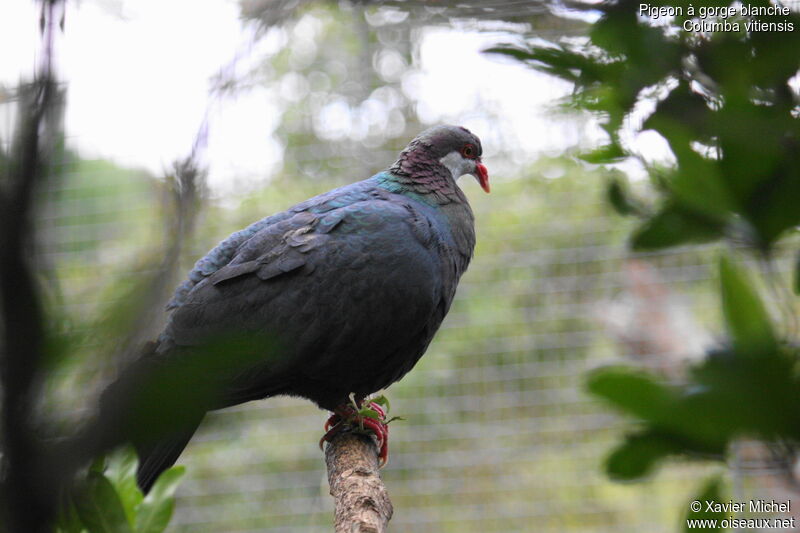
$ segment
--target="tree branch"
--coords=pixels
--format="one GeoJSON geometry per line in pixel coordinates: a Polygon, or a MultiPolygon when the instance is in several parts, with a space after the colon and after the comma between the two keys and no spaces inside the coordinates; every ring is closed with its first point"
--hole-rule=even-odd
{"type": "Polygon", "coordinates": [[[387,490],[380,477],[378,469],[378,451],[374,440],[370,437],[350,432],[341,432],[333,437],[331,441],[326,447],[325,454],[330,490],[335,502],[335,533],[384,533],[393,513],[393,509],[387,490]]]}

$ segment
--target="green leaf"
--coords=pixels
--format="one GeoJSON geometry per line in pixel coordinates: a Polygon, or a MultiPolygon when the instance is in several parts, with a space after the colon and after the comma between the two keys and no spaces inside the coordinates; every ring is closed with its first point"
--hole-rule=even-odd
{"type": "Polygon", "coordinates": [[[512,44],[501,44],[501,45],[483,50],[483,53],[509,56],[510,57],[523,62],[533,59],[533,54],[528,50],[520,48],[512,44]]]}
{"type": "MultiPolygon", "coordinates": [[[[755,83],[763,87],[777,87],[787,83],[791,78],[797,74],[799,60],[796,51],[800,49],[800,32],[794,31],[792,32],[755,32],[751,35],[753,47],[755,52],[749,65],[752,69],[755,83]],[[788,54],[789,49],[795,51],[793,55],[788,54]]],[[[788,16],[775,17],[784,22],[792,22],[795,29],[800,27],[800,14],[794,11],[788,16]]]]}
{"type": "Polygon", "coordinates": [[[61,498],[56,527],[57,533],[81,533],[86,531],[76,509],[71,496],[67,493],[65,497],[61,498]]]}
{"type": "Polygon", "coordinates": [[[627,155],[618,144],[612,143],[581,154],[578,157],[582,160],[594,164],[607,164],[619,162],[627,157],[627,155]]]}
{"type": "MultiPolygon", "coordinates": [[[[707,511],[706,503],[711,501],[720,502],[725,501],[725,497],[722,496],[722,480],[718,475],[707,480],[699,494],[695,496],[694,500],[687,504],[687,511],[684,522],[684,531],[689,532],[695,532],[698,528],[694,528],[690,527],[690,520],[706,520],[717,521],[718,527],[704,527],[702,531],[723,531],[719,524],[726,516],[724,512],[707,511]],[[692,506],[697,504],[699,502],[699,511],[692,510],[692,506]]],[[[706,522],[703,526],[707,526],[710,522],[706,522]]]]}
{"type": "Polygon", "coordinates": [[[100,456],[95,458],[92,462],[89,467],[89,471],[94,473],[103,474],[106,468],[106,462],[107,458],[104,456],[100,456]]]}
{"type": "MultiPolygon", "coordinates": [[[[795,162],[774,160],[776,167],[779,163],[783,166],[771,169],[766,179],[748,197],[747,209],[741,214],[756,230],[758,237],[758,247],[764,250],[769,250],[773,243],[782,236],[790,229],[800,224],[800,210],[797,209],[795,200],[800,197],[800,156],[795,162]]],[[[800,142],[793,149],[800,153],[800,142]]]]}
{"type": "Polygon", "coordinates": [[[587,383],[587,388],[589,392],[604,399],[620,409],[641,419],[653,421],[661,420],[665,415],[671,411],[677,399],[676,395],[673,390],[657,382],[655,378],[640,371],[622,367],[609,367],[594,371],[589,376],[587,383]]]}
{"type": "Polygon", "coordinates": [[[485,50],[484,53],[505,55],[524,63],[531,67],[576,84],[576,94],[580,94],[583,89],[589,86],[596,86],[597,83],[619,78],[620,73],[624,71],[624,64],[620,61],[611,61],[606,58],[602,61],[598,61],[596,57],[585,48],[563,43],[556,44],[549,43],[543,46],[530,44],[528,49],[521,48],[516,45],[502,45],[485,50]]]}
{"type": "Polygon", "coordinates": [[[360,409],[358,413],[360,416],[369,418],[377,420],[381,419],[380,415],[375,411],[367,407],[360,409]]]}
{"type": "Polygon", "coordinates": [[[175,504],[174,493],[182,478],[185,473],[185,467],[180,466],[169,469],[162,473],[147,495],[137,509],[136,529],[137,533],[160,533],[166,528],[172,516],[175,504]]]}
{"type": "Polygon", "coordinates": [[[655,250],[684,244],[708,242],[721,238],[724,234],[724,225],[717,220],[678,206],[674,204],[668,204],[659,212],[654,215],[635,231],[631,238],[631,247],[637,251],[655,250]]]}
{"type": "Polygon", "coordinates": [[[705,393],[690,405],[683,416],[696,416],[696,425],[704,427],[708,437],[716,435],[729,439],[739,435],[758,436],[766,440],[797,440],[800,436],[800,378],[797,374],[798,350],[783,346],[775,352],[756,357],[741,353],[734,346],[713,354],[691,370],[691,378],[705,393]],[[737,405],[736,409],[731,409],[730,405],[737,405]]]}
{"type": "Polygon", "coordinates": [[[679,148],[672,144],[678,163],[678,170],[673,174],[670,184],[673,193],[679,202],[697,212],[712,217],[727,218],[736,209],[730,193],[722,179],[717,162],[702,157],[687,145],[679,148]]]}
{"type": "Polygon", "coordinates": [[[770,318],[757,293],[745,274],[728,257],[723,256],[720,261],[720,275],[723,312],[726,324],[738,353],[745,355],[759,355],[767,353],[774,353],[777,347],[777,342],[770,318]]]}
{"type": "Polygon", "coordinates": [[[621,179],[615,177],[610,180],[607,189],[607,197],[609,202],[612,206],[619,214],[624,216],[631,215],[642,215],[643,209],[631,196],[626,186],[621,179]]]}
{"type": "Polygon", "coordinates": [[[127,520],[126,514],[119,497],[111,483],[104,475],[95,471],[90,471],[82,491],[74,499],[75,505],[78,515],[89,533],[121,533],[132,532],[131,524],[127,520]]]}
{"type": "Polygon", "coordinates": [[[605,466],[608,476],[612,479],[619,481],[628,481],[640,478],[651,472],[658,461],[670,455],[680,453],[681,449],[672,441],[668,439],[651,432],[646,432],[627,436],[624,442],[611,453],[607,459],[605,466]]]}
{"type": "Polygon", "coordinates": [[[128,447],[120,450],[109,457],[105,473],[106,477],[112,482],[120,498],[128,520],[131,524],[135,523],[135,509],[143,501],[143,495],[137,484],[136,477],[138,458],[135,451],[132,447],[128,447]]]}
{"type": "Polygon", "coordinates": [[[689,146],[690,140],[710,141],[710,123],[712,116],[712,111],[705,98],[691,89],[691,84],[685,80],[681,80],[677,86],[670,91],[669,95],[658,103],[653,114],[645,120],[642,129],[653,129],[666,136],[679,137],[685,146],[689,146]]]}
{"type": "Polygon", "coordinates": [[[794,269],[794,284],[793,282],[794,292],[800,296],[800,253],[798,253],[795,260],[794,269]]]}
{"type": "Polygon", "coordinates": [[[380,395],[370,401],[375,403],[384,407],[387,414],[391,411],[391,405],[389,399],[384,395],[380,395]]]}

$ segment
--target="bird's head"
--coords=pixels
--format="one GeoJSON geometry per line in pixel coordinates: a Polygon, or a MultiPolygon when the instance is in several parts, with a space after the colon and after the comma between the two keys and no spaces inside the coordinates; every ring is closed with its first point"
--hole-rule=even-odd
{"type": "Polygon", "coordinates": [[[439,125],[426,130],[419,134],[409,145],[406,151],[424,149],[429,157],[433,158],[449,170],[455,180],[466,173],[474,176],[484,191],[489,193],[490,189],[488,171],[481,161],[482,147],[479,138],[465,128],[451,125],[439,125]]]}

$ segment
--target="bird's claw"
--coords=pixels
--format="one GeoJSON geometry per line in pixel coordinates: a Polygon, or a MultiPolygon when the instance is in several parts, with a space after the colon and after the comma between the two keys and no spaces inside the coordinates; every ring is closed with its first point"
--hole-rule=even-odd
{"type": "Polygon", "coordinates": [[[324,427],[325,433],[319,441],[321,450],[325,442],[330,442],[334,436],[346,428],[359,433],[374,434],[376,438],[379,451],[378,456],[379,467],[383,467],[388,461],[388,441],[389,431],[386,419],[386,410],[378,403],[371,401],[364,406],[360,402],[356,402],[357,409],[347,403],[338,407],[325,423],[324,427]]]}

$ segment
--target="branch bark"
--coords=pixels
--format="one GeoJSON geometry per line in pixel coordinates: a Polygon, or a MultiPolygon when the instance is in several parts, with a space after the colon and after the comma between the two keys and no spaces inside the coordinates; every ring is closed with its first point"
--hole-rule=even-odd
{"type": "Polygon", "coordinates": [[[387,490],[378,472],[378,452],[376,444],[371,437],[350,432],[343,432],[334,436],[331,442],[326,446],[325,454],[330,490],[335,502],[335,533],[384,533],[393,513],[393,509],[387,490]]]}

